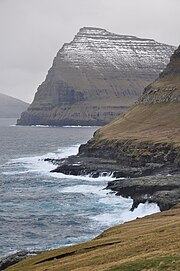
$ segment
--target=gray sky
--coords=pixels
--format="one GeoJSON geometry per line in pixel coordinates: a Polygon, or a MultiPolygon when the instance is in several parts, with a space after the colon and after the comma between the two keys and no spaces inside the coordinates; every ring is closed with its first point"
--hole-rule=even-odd
{"type": "Polygon", "coordinates": [[[118,34],[128,34],[140,37],[152,38],[157,41],[178,46],[180,42],[180,34],[179,30],[180,24],[180,0],[0,0],[0,92],[16,97],[28,102],[31,102],[38,86],[44,80],[47,73],[57,52],[65,42],[70,42],[81,27],[88,26],[101,27],[118,34]]]}

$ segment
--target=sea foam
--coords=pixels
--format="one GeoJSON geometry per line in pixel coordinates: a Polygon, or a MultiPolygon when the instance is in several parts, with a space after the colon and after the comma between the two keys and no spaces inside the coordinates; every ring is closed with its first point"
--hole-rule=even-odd
{"type": "MultiPolygon", "coordinates": [[[[109,181],[113,180],[112,176],[101,176],[97,178],[93,178],[90,176],[76,176],[49,172],[57,166],[45,160],[45,158],[60,159],[77,153],[79,145],[77,144],[71,146],[58,148],[56,151],[37,156],[31,156],[12,159],[3,166],[3,173],[7,183],[8,191],[4,202],[4,206],[9,213],[12,208],[15,210],[11,217],[14,222],[13,227],[20,227],[21,234],[26,237],[20,241],[21,249],[31,248],[40,250],[54,248],[71,244],[87,241],[109,227],[147,215],[161,211],[156,204],[150,203],[141,204],[132,212],[130,211],[133,201],[131,198],[124,198],[120,196],[116,196],[114,192],[104,189],[109,181]],[[18,221],[25,224],[19,226],[18,221]],[[44,240],[44,236],[48,236],[48,240],[44,240]],[[27,240],[28,246],[26,244],[23,240],[27,240]],[[60,232],[55,229],[61,228],[60,232]]],[[[10,236],[13,241],[15,236],[10,236]]],[[[9,232],[13,232],[10,227],[9,232]]]]}

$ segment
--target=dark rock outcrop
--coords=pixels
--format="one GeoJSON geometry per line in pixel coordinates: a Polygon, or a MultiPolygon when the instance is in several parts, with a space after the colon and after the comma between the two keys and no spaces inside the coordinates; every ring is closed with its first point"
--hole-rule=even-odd
{"type": "Polygon", "coordinates": [[[32,252],[24,251],[20,251],[16,253],[5,257],[2,259],[0,259],[0,271],[2,271],[15,264],[23,260],[35,255],[39,254],[41,252],[32,252]]]}
{"type": "Polygon", "coordinates": [[[111,176],[115,178],[126,177],[131,178],[152,175],[159,173],[163,173],[166,174],[175,171],[171,168],[167,168],[165,169],[164,165],[160,164],[155,164],[151,163],[147,164],[143,167],[131,166],[126,165],[126,166],[118,164],[115,160],[109,160],[101,158],[75,156],[71,156],[65,159],[44,159],[47,161],[51,162],[58,167],[50,172],[62,173],[68,175],[81,176],[85,176],[90,175],[93,179],[101,176],[111,176]]]}
{"type": "Polygon", "coordinates": [[[167,210],[171,208],[180,202],[180,175],[175,176],[157,176],[141,178],[127,179],[122,179],[116,180],[109,182],[106,188],[111,190],[117,192],[116,195],[120,195],[124,197],[132,197],[133,201],[132,209],[136,208],[140,203],[144,203],[147,201],[150,203],[154,202],[159,205],[161,211],[167,210]]]}
{"type": "Polygon", "coordinates": [[[174,149],[173,146],[166,144],[156,144],[155,147],[153,143],[143,142],[141,146],[140,142],[138,146],[134,145],[138,143],[134,142],[123,142],[112,142],[111,146],[103,143],[102,145],[94,148],[92,147],[91,142],[80,146],[79,154],[75,156],[71,156],[65,159],[46,159],[46,161],[49,161],[57,165],[56,169],[52,170],[52,172],[59,172],[68,175],[76,175],[74,176],[83,175],[83,176],[88,175],[92,177],[96,177],[110,175],[117,178],[123,177],[127,177],[131,178],[151,175],[160,174],[173,174],[180,173],[180,166],[178,156],[179,158],[180,148],[174,149]],[[145,149],[147,154],[148,155],[141,155],[142,152],[143,154],[145,149]],[[164,156],[166,156],[166,161],[164,160],[164,156]]]}
{"type": "Polygon", "coordinates": [[[155,79],[168,62],[171,55],[176,47],[159,43],[150,39],[144,39],[131,36],[114,34],[100,28],[84,27],[78,33],[75,37],[72,42],[64,45],[57,54],[44,82],[39,86],[33,102],[28,109],[21,116],[17,124],[22,125],[34,125],[38,124],[51,125],[103,125],[108,123],[121,113],[127,110],[128,107],[133,104],[142,93],[144,87],[155,79]]]}

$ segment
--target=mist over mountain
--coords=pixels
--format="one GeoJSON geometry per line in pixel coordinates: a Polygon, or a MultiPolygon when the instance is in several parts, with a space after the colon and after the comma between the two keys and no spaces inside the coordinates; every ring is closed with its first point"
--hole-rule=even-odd
{"type": "Polygon", "coordinates": [[[20,114],[25,110],[26,110],[29,105],[29,104],[25,102],[10,96],[0,93],[0,118],[16,118],[20,117],[20,114]]]}

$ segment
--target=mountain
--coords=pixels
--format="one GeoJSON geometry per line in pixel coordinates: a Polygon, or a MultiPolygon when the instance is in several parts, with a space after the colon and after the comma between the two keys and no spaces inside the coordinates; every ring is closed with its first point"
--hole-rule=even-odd
{"type": "Polygon", "coordinates": [[[108,183],[108,188],[114,191],[119,195],[133,198],[133,208],[137,207],[139,203],[152,202],[157,203],[162,211],[171,208],[180,202],[180,102],[180,46],[171,57],[170,62],[158,78],[153,83],[146,87],[143,94],[135,105],[130,108],[129,111],[122,116],[117,118],[112,122],[96,131],[93,137],[86,144],[82,144],[79,149],[79,153],[64,159],[45,159],[55,164],[57,168],[51,171],[65,174],[86,176],[90,176],[94,178],[101,176],[111,176],[117,179],[108,183]]]}
{"type": "Polygon", "coordinates": [[[145,86],[146,86],[155,79],[168,62],[170,57],[174,51],[176,47],[156,42],[151,39],[144,39],[126,35],[119,35],[112,33],[100,28],[84,27],[77,33],[72,42],[64,44],[54,59],[53,64],[48,73],[44,82],[39,86],[34,98],[33,102],[28,109],[22,114],[18,124],[23,125],[43,124],[48,125],[102,125],[108,123],[134,103],[141,94],[145,86]]]}
{"type": "MultiPolygon", "coordinates": [[[[53,172],[60,172],[65,174],[78,175],[90,175],[95,178],[105,173],[114,175],[112,177],[140,177],[148,175],[160,173],[164,175],[178,173],[180,172],[180,46],[171,57],[170,62],[164,70],[154,82],[146,87],[143,94],[138,100],[135,105],[130,108],[127,113],[117,118],[112,122],[96,131],[93,137],[87,143],[80,146],[78,155],[70,157],[62,161],[51,161],[59,166],[53,172]]],[[[172,201],[169,193],[166,197],[169,201],[168,205],[172,201]]],[[[168,185],[165,190],[169,190],[170,185],[168,185]]],[[[157,187],[160,186],[157,179],[157,187]]],[[[156,193],[156,199],[159,197],[156,193]]]]}
{"type": "Polygon", "coordinates": [[[80,146],[80,155],[99,157],[107,159],[115,159],[118,165],[139,166],[143,167],[148,165],[171,166],[177,170],[180,170],[180,46],[171,57],[170,62],[158,78],[153,83],[146,87],[143,94],[135,105],[131,107],[127,113],[97,131],[92,139],[87,144],[80,146]]]}
{"type": "Polygon", "coordinates": [[[4,94],[0,93],[0,118],[16,118],[20,117],[20,114],[25,110],[26,110],[29,105],[29,104],[20,100],[9,96],[4,94]]]}

